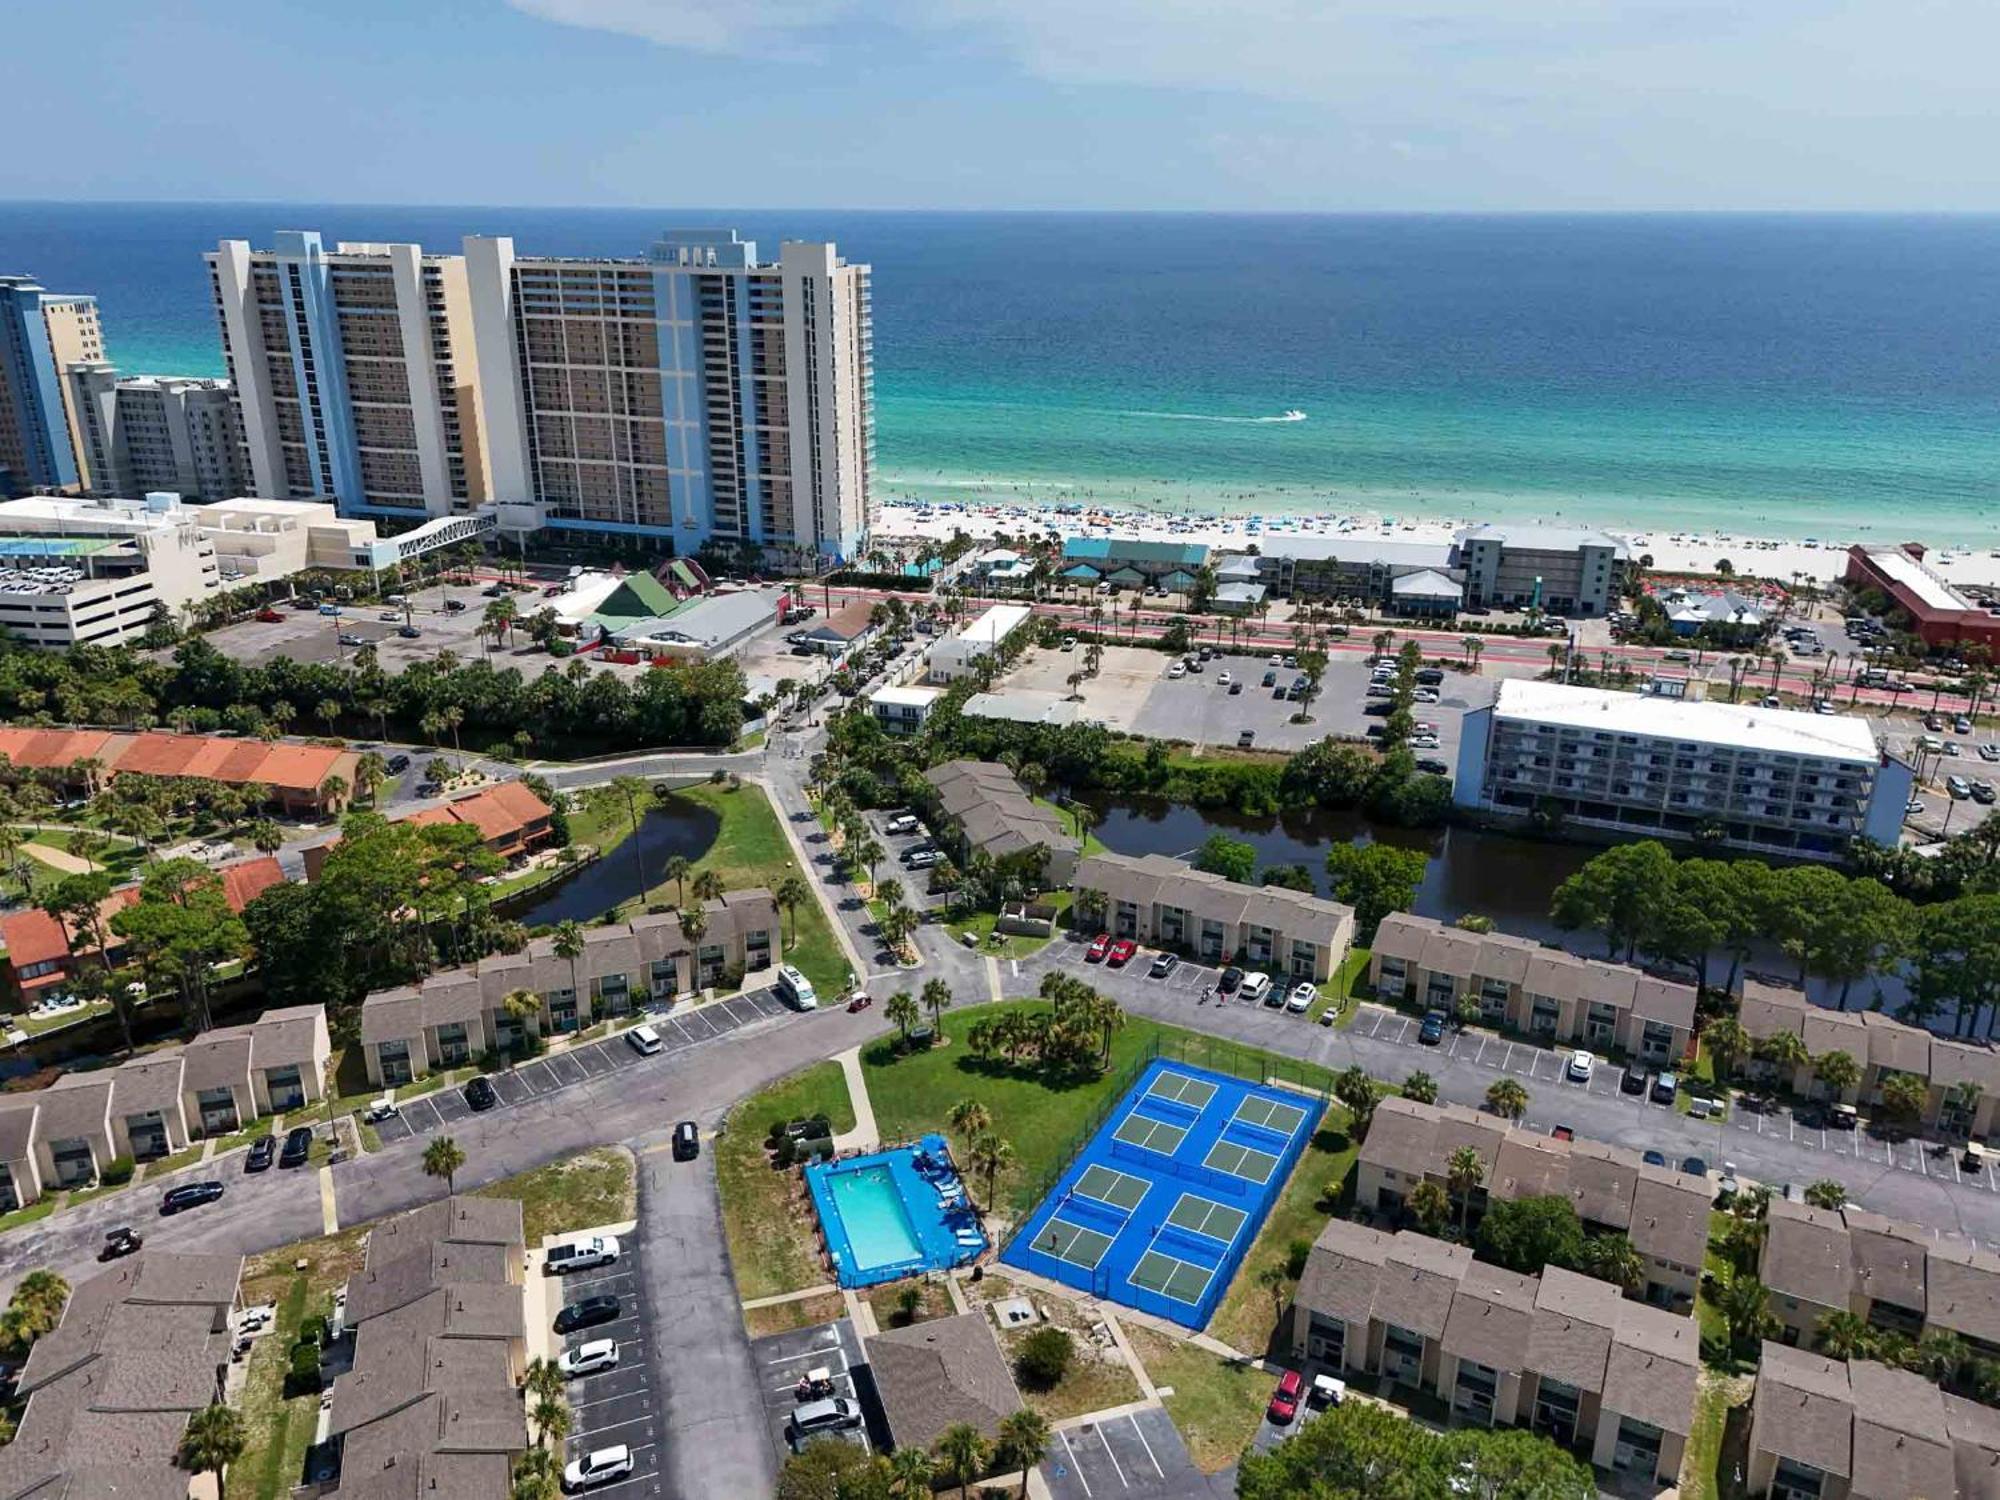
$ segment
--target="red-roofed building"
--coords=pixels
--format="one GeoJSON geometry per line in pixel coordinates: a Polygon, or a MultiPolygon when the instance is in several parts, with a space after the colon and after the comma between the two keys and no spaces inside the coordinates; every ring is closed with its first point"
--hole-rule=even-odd
{"type": "Polygon", "coordinates": [[[1843,580],[1852,587],[1877,590],[1890,599],[1895,607],[1910,617],[1913,632],[1930,647],[1961,647],[1977,644],[2000,653],[2000,617],[1963,593],[1923,562],[1925,549],[1917,543],[1898,546],[1851,546],[1843,580]]]}
{"type": "Polygon", "coordinates": [[[216,873],[222,882],[224,894],[232,910],[239,914],[258,896],[273,886],[285,882],[285,877],[275,856],[262,855],[254,858],[237,861],[217,868],[216,873]]]}
{"type": "Polygon", "coordinates": [[[204,778],[235,785],[264,784],[285,811],[298,815],[320,816],[339,810],[351,795],[358,755],[336,747],[154,732],[123,734],[92,730],[34,730],[0,726],[0,754],[17,767],[61,770],[82,761],[96,761],[99,782],[127,774],[204,778]],[[348,789],[336,797],[324,797],[320,789],[335,777],[348,789]]]}
{"type": "MultiPolygon", "coordinates": [[[[0,917],[0,945],[4,945],[4,981],[9,995],[25,1005],[65,985],[76,971],[78,957],[96,954],[87,934],[80,937],[68,921],[60,922],[37,907],[0,917]]],[[[112,944],[110,959],[114,965],[122,954],[123,942],[109,930],[112,916],[139,900],[136,886],[116,891],[99,907],[102,924],[112,944]]]]}
{"type": "MultiPolygon", "coordinates": [[[[477,828],[488,850],[504,858],[512,858],[544,845],[550,836],[551,809],[521,781],[501,782],[395,820],[420,827],[463,823],[477,828]]],[[[327,857],[339,841],[338,836],[303,851],[308,881],[317,879],[327,857]]]]}

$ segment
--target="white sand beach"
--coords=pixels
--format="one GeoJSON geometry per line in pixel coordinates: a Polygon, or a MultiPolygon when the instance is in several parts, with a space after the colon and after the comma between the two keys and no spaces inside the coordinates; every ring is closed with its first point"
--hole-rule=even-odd
{"type": "MultiPolygon", "coordinates": [[[[1457,520],[1405,519],[1365,513],[1338,515],[1164,515],[1152,511],[1007,504],[937,503],[883,505],[874,533],[879,538],[947,538],[957,529],[979,538],[1037,530],[1070,536],[1111,534],[1170,540],[1202,541],[1219,548],[1236,548],[1286,535],[1337,536],[1416,542],[1447,543],[1456,531],[1481,522],[1476,516],[1457,520]]],[[[1628,543],[1635,557],[1650,555],[1656,572],[1712,573],[1725,558],[1738,574],[1788,582],[1794,577],[1830,582],[1843,574],[1850,540],[1782,541],[1741,535],[1638,531],[1625,526],[1600,528],[1628,543]]],[[[2000,587],[2000,549],[1939,548],[1928,552],[1925,561],[1952,582],[2000,587]]],[[[1579,519],[1563,516],[1555,524],[1583,525],[1579,519]]]]}

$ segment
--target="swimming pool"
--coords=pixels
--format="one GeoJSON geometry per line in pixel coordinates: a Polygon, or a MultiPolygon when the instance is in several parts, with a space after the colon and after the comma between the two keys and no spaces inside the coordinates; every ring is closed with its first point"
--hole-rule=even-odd
{"type": "Polygon", "coordinates": [[[806,1169],[807,1184],[821,1223],[828,1258],[842,1287],[862,1287],[963,1264],[976,1258],[989,1245],[941,1135],[930,1134],[916,1144],[842,1161],[816,1163],[806,1169]]]}
{"type": "Polygon", "coordinates": [[[831,1190],[845,1228],[855,1270],[866,1272],[921,1256],[922,1248],[887,1164],[832,1175],[831,1190]]]}

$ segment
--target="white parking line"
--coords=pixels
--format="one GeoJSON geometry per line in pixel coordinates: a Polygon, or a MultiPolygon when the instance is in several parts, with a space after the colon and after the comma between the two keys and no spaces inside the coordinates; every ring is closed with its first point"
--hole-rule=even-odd
{"type": "Polygon", "coordinates": [[[1134,1430],[1154,1467],[1158,1476],[1164,1480],[1164,1472],[1145,1437],[1135,1417],[1128,1415],[1127,1420],[1131,1422],[1134,1430]]]}
{"type": "Polygon", "coordinates": [[[1125,1476],[1101,1424],[1096,1428],[1100,1441],[1104,1448],[1122,1485],[1129,1488],[1131,1483],[1125,1476]]]}
{"type": "Polygon", "coordinates": [[[1474,1059],[1475,1064],[1483,1064],[1485,1053],[1491,1038],[1482,1035],[1478,1053],[1474,1059]]]}
{"type": "Polygon", "coordinates": [[[646,1396],[648,1387],[642,1385],[630,1391],[592,1401],[570,1401],[566,1403],[572,1412],[581,1412],[594,1407],[612,1403],[628,1401],[646,1396]]]}
{"type": "Polygon", "coordinates": [[[649,1423],[657,1419],[649,1414],[574,1434],[572,1438],[595,1437],[618,1430],[625,1427],[649,1423]]]}
{"type": "Polygon", "coordinates": [[[1058,1429],[1057,1434],[1070,1458],[1071,1467],[1083,1489],[1087,1500],[1093,1493],[1084,1475],[1083,1470],[1068,1439],[1065,1431],[1058,1429]]]}

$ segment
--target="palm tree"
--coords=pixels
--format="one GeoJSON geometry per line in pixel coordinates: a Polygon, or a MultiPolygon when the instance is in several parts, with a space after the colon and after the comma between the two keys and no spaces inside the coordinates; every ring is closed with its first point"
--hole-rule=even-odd
{"type": "Polygon", "coordinates": [[[268,818],[260,818],[251,825],[248,835],[250,844],[262,854],[273,854],[283,845],[284,837],[282,829],[275,821],[268,818]]]}
{"type": "Polygon", "coordinates": [[[1847,1191],[1844,1185],[1833,1179],[1822,1179],[1809,1184],[1804,1190],[1804,1198],[1810,1207],[1828,1210],[1842,1209],[1847,1199],[1847,1191]]]}
{"type": "Polygon", "coordinates": [[[677,889],[677,906],[685,906],[686,902],[685,882],[691,867],[691,861],[685,856],[676,854],[668,858],[664,866],[663,879],[675,882],[677,889]]]}
{"type": "Polygon", "coordinates": [[[581,993],[581,982],[578,964],[586,945],[583,929],[575,919],[566,919],[557,924],[552,935],[552,947],[554,956],[568,961],[572,979],[572,995],[577,1007],[579,1022],[582,1014],[584,999],[581,993]]]}
{"type": "Polygon", "coordinates": [[[875,886],[875,896],[882,901],[885,907],[893,910],[906,904],[906,895],[902,883],[894,877],[886,877],[875,886]]]}
{"type": "Polygon", "coordinates": [[[1850,1053],[1835,1050],[1811,1060],[1816,1083],[1828,1090],[1836,1101],[1859,1086],[1861,1074],[1860,1066],[1850,1053]]]}
{"type": "Polygon", "coordinates": [[[968,1500],[970,1482],[984,1472],[988,1457],[988,1444],[978,1429],[969,1423],[960,1422],[949,1427],[938,1440],[936,1448],[948,1479],[960,1485],[962,1500],[968,1500]]]}
{"type": "Polygon", "coordinates": [[[180,1467],[196,1475],[214,1473],[220,1483],[227,1467],[240,1457],[246,1444],[242,1414],[235,1409],[217,1401],[192,1415],[188,1420],[176,1458],[180,1467]]]}
{"type": "Polygon", "coordinates": [[[943,1044],[947,1039],[941,1028],[941,1012],[953,1004],[953,996],[949,986],[941,979],[933,978],[925,983],[921,991],[921,1003],[930,1013],[936,1041],[943,1044]]]}
{"type": "Polygon", "coordinates": [[[1641,1289],[1645,1285],[1646,1273],[1645,1262],[1624,1234],[1602,1234],[1586,1238],[1579,1268],[1582,1273],[1618,1286],[1629,1292],[1641,1289]]]}
{"type": "Polygon", "coordinates": [[[1483,1182],[1485,1169],[1483,1158],[1474,1147],[1468,1145],[1455,1148],[1446,1161],[1446,1183],[1452,1194],[1458,1200],[1461,1238],[1466,1234],[1472,1192],[1483,1182]]]}
{"type": "Polygon", "coordinates": [[[59,1274],[47,1269],[37,1269],[26,1274],[17,1286],[12,1298],[13,1304],[26,1313],[36,1336],[53,1329],[60,1320],[71,1292],[70,1284],[59,1274]]]}
{"type": "Polygon", "coordinates": [[[1967,1359],[1967,1351],[1961,1337],[1944,1328],[1931,1328],[1923,1333],[1905,1360],[1905,1367],[1913,1370],[1935,1383],[1942,1384],[1952,1378],[1967,1359]]]}
{"type": "Polygon", "coordinates": [[[547,1447],[552,1441],[559,1446],[569,1433],[572,1423],[571,1412],[561,1396],[544,1396],[535,1403],[531,1413],[537,1432],[537,1447],[547,1447]]]}
{"type": "Polygon", "coordinates": [[[1755,1057],[1777,1069],[1780,1081],[1788,1084],[1798,1070],[1810,1061],[1807,1048],[1800,1034],[1787,1030],[1780,1030],[1756,1042],[1754,1047],[1755,1057]]]}
{"type": "Polygon", "coordinates": [[[1260,1269],[1256,1277],[1257,1284],[1272,1297],[1275,1318],[1281,1321],[1291,1284],[1284,1262],[1273,1261],[1260,1269]]]}
{"type": "Polygon", "coordinates": [[[907,1046],[910,1029],[920,1021],[922,1015],[917,1001],[906,989],[890,997],[885,1004],[884,1011],[885,1017],[900,1029],[902,1043],[907,1046]]]}
{"type": "Polygon", "coordinates": [[[1435,1104],[1438,1090],[1436,1080],[1425,1071],[1417,1070],[1412,1072],[1406,1079],[1401,1090],[1402,1097],[1424,1104],[1435,1104]]]}
{"type": "Polygon", "coordinates": [[[377,751],[367,751],[357,759],[354,779],[357,793],[373,801],[380,786],[388,774],[385,760],[377,751]]]}
{"type": "Polygon", "coordinates": [[[1721,1278],[1715,1293],[1716,1304],[1728,1328],[1733,1348],[1745,1346],[1775,1321],[1768,1310],[1768,1290],[1753,1273],[1734,1272],[1721,1278]]]}
{"type": "Polygon", "coordinates": [[[369,716],[376,718],[378,726],[378,738],[386,741],[388,737],[387,732],[387,715],[391,705],[386,699],[378,696],[368,700],[362,707],[369,716]]]}
{"type": "Polygon", "coordinates": [[[427,1145],[422,1158],[422,1168],[425,1175],[446,1180],[448,1196],[455,1192],[455,1174],[466,1165],[466,1155],[451,1136],[443,1136],[433,1140],[427,1145]]]}
{"type": "Polygon", "coordinates": [[[512,1473],[511,1500],[559,1500],[561,1471],[558,1458],[546,1449],[534,1448],[526,1451],[516,1460],[512,1473]]]}
{"type": "Polygon", "coordinates": [[[627,822],[633,834],[639,884],[639,902],[643,906],[650,883],[647,879],[643,839],[639,838],[644,817],[640,805],[648,792],[648,784],[641,776],[621,775],[613,779],[609,786],[609,791],[622,800],[627,822]]]}
{"type": "Polygon", "coordinates": [[[1048,1454],[1051,1431],[1048,1421],[1038,1412],[1025,1407],[1003,1419],[998,1427],[999,1445],[1008,1462],[1019,1469],[1022,1475],[1021,1497],[1025,1500],[1028,1490],[1028,1476],[1048,1454]]]}
{"type": "Polygon", "coordinates": [[[986,1202],[989,1213],[996,1207],[994,1195],[998,1172],[1012,1160],[1014,1153],[1011,1144],[988,1130],[972,1140],[968,1148],[968,1164],[984,1176],[986,1183],[986,1202]]]}
{"type": "Polygon", "coordinates": [[[330,808],[337,808],[346,797],[350,789],[346,781],[338,775],[329,775],[320,783],[317,793],[318,805],[323,811],[330,808]]]}
{"type": "Polygon", "coordinates": [[[566,1378],[556,1360],[538,1356],[530,1361],[525,1374],[524,1385],[529,1395],[537,1399],[562,1398],[566,1389],[566,1378]]]}
{"type": "Polygon", "coordinates": [[[783,877],[773,889],[774,900],[788,916],[792,931],[785,943],[789,948],[796,939],[796,910],[799,905],[811,898],[810,888],[799,874],[792,872],[783,877]]]}
{"type": "Polygon", "coordinates": [[[1494,1113],[1508,1119],[1519,1120],[1524,1114],[1529,1102],[1528,1092],[1520,1083],[1510,1078],[1503,1078],[1490,1086],[1486,1093],[1485,1102],[1488,1109],[1494,1113]]]}
{"type": "Polygon", "coordinates": [[[1730,1016],[1722,1015],[1711,1019],[1701,1030],[1701,1041],[1710,1053],[1718,1081],[1726,1081],[1734,1061],[1750,1052],[1752,1040],[1740,1023],[1730,1016]]]}
{"type": "Polygon", "coordinates": [[[702,904],[719,899],[724,895],[726,887],[722,877],[716,870],[710,868],[699,871],[689,884],[695,901],[702,904]]]}
{"type": "Polygon", "coordinates": [[[501,1003],[503,1012],[521,1025],[524,1030],[538,1030],[542,1009],[542,1001],[540,995],[531,989],[518,988],[505,993],[501,1003]]]}
{"type": "Polygon", "coordinates": [[[982,1102],[969,1097],[960,1100],[950,1110],[947,1119],[950,1127],[964,1138],[968,1144],[981,1134],[990,1130],[992,1123],[990,1112],[982,1102]]]}
{"type": "Polygon", "coordinates": [[[865,873],[872,889],[875,877],[875,868],[885,855],[884,847],[871,836],[864,835],[857,841],[851,841],[846,848],[849,860],[860,866],[865,873]]]}
{"type": "Polygon", "coordinates": [[[1876,1342],[1876,1331],[1861,1317],[1845,1309],[1836,1309],[1820,1316],[1814,1327],[1813,1347],[1829,1358],[1842,1361],[1867,1357],[1876,1342]]]}
{"type": "Polygon", "coordinates": [[[898,1500],[931,1500],[934,1465],[929,1453],[920,1447],[908,1446],[899,1448],[889,1456],[889,1489],[898,1500]]]}
{"type": "Polygon", "coordinates": [[[1450,1215],[1451,1204],[1446,1189],[1436,1181],[1426,1178],[1413,1186],[1406,1200],[1406,1206],[1422,1232],[1427,1235],[1438,1236],[1450,1215]]]}

